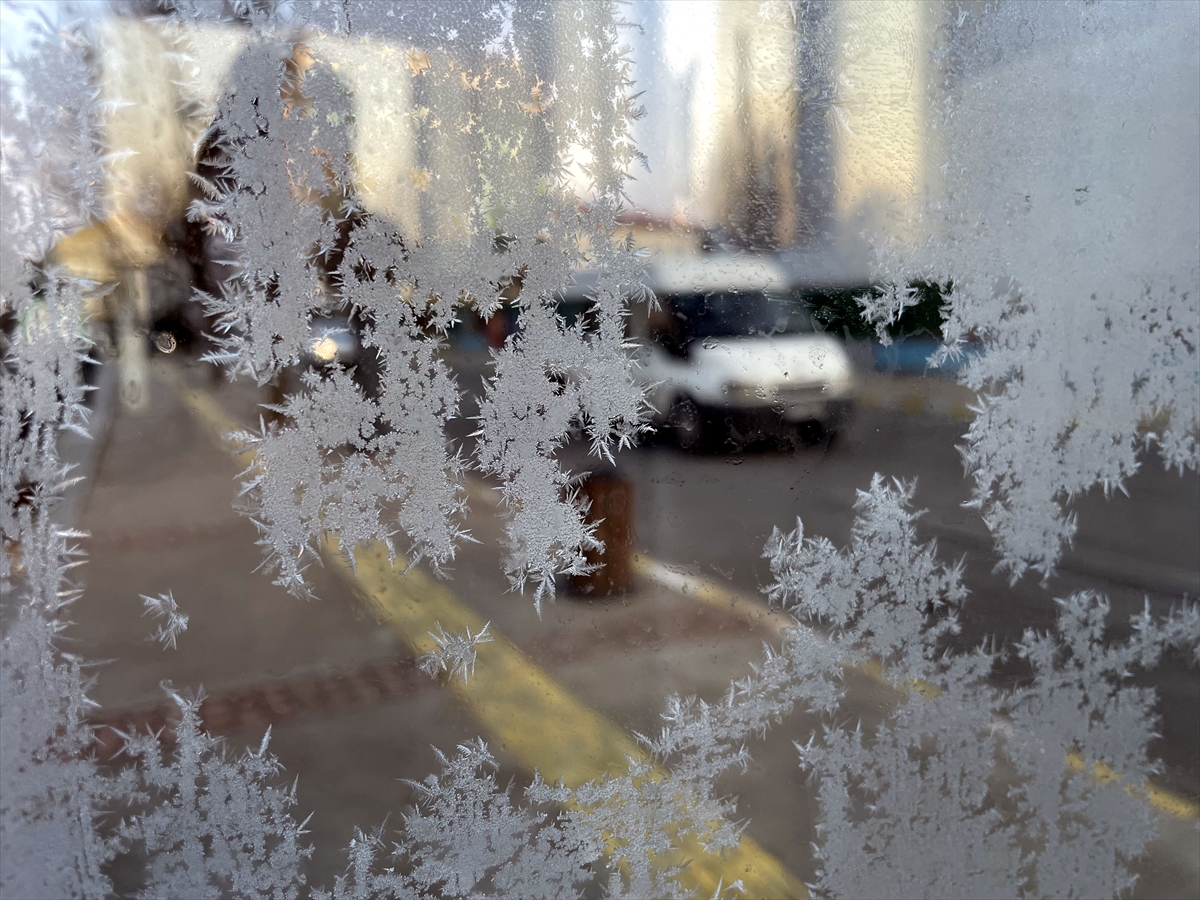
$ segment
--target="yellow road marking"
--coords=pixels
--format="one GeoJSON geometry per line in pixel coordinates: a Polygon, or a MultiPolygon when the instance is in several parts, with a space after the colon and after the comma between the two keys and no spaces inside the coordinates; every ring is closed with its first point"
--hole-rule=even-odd
{"type": "Polygon", "coordinates": [[[253,462],[255,455],[252,450],[236,451],[229,436],[247,429],[233,418],[210,393],[191,387],[175,368],[167,363],[155,368],[155,374],[165,382],[189,411],[205,428],[220,447],[233,455],[240,464],[247,466],[253,462]]]}
{"type": "MultiPolygon", "coordinates": [[[[488,732],[492,742],[528,770],[538,770],[550,781],[561,778],[568,787],[577,787],[608,772],[614,774],[625,771],[630,758],[649,761],[644,751],[629,735],[580,702],[504,637],[497,634],[492,642],[478,647],[474,675],[465,684],[460,677],[448,679],[448,686],[488,732]]],[[[438,624],[449,633],[478,632],[486,622],[417,568],[404,573],[405,560],[390,561],[386,549],[378,544],[356,550],[356,572],[331,538],[322,549],[328,563],[338,571],[393,624],[415,654],[427,654],[438,647],[432,635],[438,624]]],[[[803,884],[784,869],[780,862],[747,837],[736,848],[720,857],[706,852],[694,841],[685,842],[680,856],[692,860],[680,880],[710,897],[720,884],[740,879],[748,897],[808,897],[803,884]]]]}
{"type": "MultiPolygon", "coordinates": [[[[528,771],[539,770],[550,782],[561,778],[568,787],[577,787],[604,774],[625,772],[630,758],[649,761],[644,751],[629,735],[575,698],[503,636],[492,630],[493,641],[478,647],[474,675],[466,684],[458,677],[449,679],[447,686],[474,715],[495,745],[528,771]]],[[[447,633],[478,632],[486,622],[416,567],[405,572],[405,559],[390,560],[386,548],[378,544],[356,548],[353,568],[333,537],[324,540],[321,553],[328,563],[387,618],[416,655],[423,655],[438,647],[432,635],[439,623],[447,633]]],[[[752,839],[744,836],[737,848],[718,856],[707,852],[693,840],[681,840],[678,857],[689,862],[679,880],[706,897],[740,879],[746,897],[809,897],[805,885],[752,839]]],[[[228,449],[227,433],[239,430],[238,424],[208,395],[189,388],[177,372],[159,368],[184,404],[228,449]]],[[[242,464],[250,464],[254,454],[243,452],[242,464]]]]}
{"type": "MultiPolygon", "coordinates": [[[[1132,796],[1141,798],[1152,807],[1179,819],[1190,820],[1200,818],[1200,804],[1166,790],[1148,781],[1140,787],[1130,784],[1126,786],[1126,791],[1132,796]]],[[[1067,757],[1067,765],[1074,772],[1085,772],[1091,779],[1103,783],[1121,782],[1124,777],[1103,762],[1094,762],[1088,765],[1079,751],[1072,751],[1067,757]]]]}
{"type": "MultiPolygon", "coordinates": [[[[510,641],[494,633],[493,641],[478,647],[474,676],[464,683],[460,677],[449,678],[446,685],[486,724],[496,745],[522,762],[537,760],[537,767],[550,779],[561,777],[571,786],[582,784],[607,772],[615,760],[623,765],[627,757],[642,755],[637,743],[618,729],[608,726],[598,714],[583,707],[543,670],[533,664],[510,641]]],[[[323,541],[322,556],[393,624],[416,656],[438,649],[433,634],[439,625],[449,633],[477,632],[487,623],[417,567],[404,572],[405,560],[398,558],[394,566],[382,544],[360,547],[355,552],[356,572],[339,549],[335,537],[323,541]]]]}
{"type": "MultiPolygon", "coordinates": [[[[560,776],[570,786],[578,786],[604,772],[622,772],[629,756],[644,758],[644,753],[623,731],[577,701],[500,634],[479,648],[475,677],[465,686],[456,678],[449,685],[491,734],[495,743],[528,769],[539,769],[550,781],[560,776]]],[[[430,633],[439,621],[448,632],[477,631],[485,622],[416,568],[404,574],[393,566],[382,546],[357,550],[358,573],[351,572],[341,553],[325,553],[334,565],[341,567],[366,596],[378,603],[416,654],[424,654],[436,646],[430,633]]],[[[740,878],[747,896],[778,897],[808,897],[804,884],[750,838],[744,838],[738,848],[718,858],[692,843],[683,848],[691,862],[686,872],[690,881],[706,896],[740,878]]],[[[749,623],[780,633],[791,620],[757,601],[706,578],[683,575],[641,553],[634,558],[635,570],[652,582],[701,602],[731,610],[749,623]]],[[[155,370],[224,448],[231,449],[225,435],[242,429],[209,394],[191,388],[178,373],[165,366],[155,370]]],[[[1140,788],[1130,785],[1127,789],[1159,811],[1183,820],[1200,820],[1200,805],[1149,782],[1140,788]]],[[[1088,767],[1078,754],[1070,754],[1065,763],[1075,771],[1088,770],[1089,777],[1108,782],[1122,776],[1100,762],[1088,767]]],[[[863,671],[881,683],[894,687],[879,667],[866,666],[863,671]]],[[[254,460],[252,451],[236,454],[243,466],[254,460]]]]}

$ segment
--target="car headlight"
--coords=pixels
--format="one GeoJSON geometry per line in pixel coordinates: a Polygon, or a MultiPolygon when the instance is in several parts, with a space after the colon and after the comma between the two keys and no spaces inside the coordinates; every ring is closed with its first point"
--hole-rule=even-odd
{"type": "Polygon", "coordinates": [[[310,346],[311,352],[316,359],[324,363],[328,363],[334,361],[338,354],[338,346],[336,341],[330,336],[322,336],[313,340],[310,346]]]}

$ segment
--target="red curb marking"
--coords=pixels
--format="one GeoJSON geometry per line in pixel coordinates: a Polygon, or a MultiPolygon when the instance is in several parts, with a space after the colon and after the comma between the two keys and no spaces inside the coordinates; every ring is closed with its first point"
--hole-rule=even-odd
{"type": "MultiPolygon", "coordinates": [[[[206,730],[215,735],[245,729],[262,729],[304,714],[337,711],[370,703],[385,702],[414,694],[434,683],[419,670],[413,660],[400,660],[390,663],[371,663],[354,670],[321,676],[309,676],[232,691],[207,697],[200,706],[200,718],[206,730]]],[[[123,742],[117,732],[130,733],[162,732],[162,742],[168,749],[175,745],[174,725],[179,715],[173,705],[165,704],[145,709],[93,715],[88,720],[95,734],[94,750],[98,759],[108,763],[120,754],[123,742]]]]}
{"type": "MultiPolygon", "coordinates": [[[[336,712],[411,696],[435,683],[410,658],[388,663],[369,663],[352,670],[265,683],[210,696],[201,703],[200,716],[204,729],[217,735],[252,729],[261,730],[301,715],[336,712]]],[[[607,652],[639,652],[658,649],[675,640],[696,640],[751,631],[741,619],[701,605],[667,610],[643,611],[642,615],[623,617],[598,629],[543,636],[525,647],[532,658],[551,667],[576,662],[607,652]]],[[[119,756],[124,742],[116,732],[131,733],[161,732],[165,749],[174,748],[178,710],[170,703],[149,708],[98,713],[87,720],[96,733],[92,748],[101,761],[108,762],[119,756]]]]}
{"type": "Polygon", "coordinates": [[[83,548],[91,550],[103,549],[106,553],[123,552],[154,552],[184,545],[244,538],[234,527],[227,523],[206,525],[168,526],[162,528],[94,533],[82,542],[83,548]]]}

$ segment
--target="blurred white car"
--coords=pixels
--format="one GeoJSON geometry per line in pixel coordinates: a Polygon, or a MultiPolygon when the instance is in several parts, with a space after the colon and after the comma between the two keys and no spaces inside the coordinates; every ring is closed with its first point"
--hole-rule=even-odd
{"type": "Polygon", "coordinates": [[[721,445],[732,437],[736,444],[781,431],[813,431],[814,424],[830,435],[846,422],[855,400],[855,376],[848,353],[838,337],[816,331],[789,271],[770,257],[709,254],[660,260],[650,268],[650,284],[658,299],[659,309],[634,319],[631,331],[639,346],[637,374],[650,390],[650,400],[657,413],[657,424],[669,430],[683,449],[721,445]]]}

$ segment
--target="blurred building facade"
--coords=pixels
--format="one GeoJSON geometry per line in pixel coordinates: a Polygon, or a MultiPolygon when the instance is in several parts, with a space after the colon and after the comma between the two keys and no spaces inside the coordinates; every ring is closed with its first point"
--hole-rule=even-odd
{"type": "Polygon", "coordinates": [[[903,237],[915,205],[937,184],[937,149],[927,146],[929,105],[939,78],[928,62],[943,12],[941,4],[883,0],[868,2],[793,4],[736,0],[658,0],[634,5],[633,13],[643,33],[633,36],[639,85],[648,87],[647,112],[638,137],[650,158],[652,175],[630,191],[639,205],[655,215],[718,231],[734,245],[769,250],[829,242],[853,247],[864,227],[891,229],[903,237]]]}
{"type": "MultiPolygon", "coordinates": [[[[629,222],[652,246],[700,246],[702,231],[736,247],[782,249],[832,243],[854,251],[864,228],[906,233],[916,206],[937,186],[938,148],[927,146],[932,87],[939,82],[928,61],[943,13],[941,4],[883,0],[872,2],[795,4],[738,0],[652,0],[629,6],[631,74],[646,110],[634,136],[648,160],[631,168],[629,222]]],[[[479,135],[503,133],[495,106],[480,102],[476,71],[431,77],[454,60],[438,60],[439,36],[432,16],[423,42],[420,22],[404,42],[388,35],[382,5],[351,4],[352,18],[312,41],[307,51],[346,91],[345,113],[353,116],[352,149],[359,203],[412,238],[451,239],[474,195],[473,174],[462,168],[478,155],[479,135]]],[[[249,36],[246,27],[211,25],[211,39],[179,47],[174,36],[141,16],[127,14],[107,20],[101,69],[109,110],[108,139],[118,153],[108,191],[110,214],[104,240],[117,246],[120,266],[145,264],[158,257],[155,234],[182,214],[189,192],[187,174],[195,166],[195,133],[249,36]],[[178,109],[190,110],[191,122],[179,118],[178,109]],[[174,71],[186,56],[187,72],[174,71]]],[[[545,105],[549,127],[556,127],[562,95],[587,103],[597,87],[586,78],[587,61],[559,52],[537,53],[544,93],[521,99],[529,106],[545,105]]],[[[547,2],[521,5],[522,32],[552,47],[564,44],[562,19],[547,2]]],[[[533,174],[547,168],[546,152],[528,141],[497,149],[533,174]]],[[[567,172],[581,196],[587,194],[587,159],[579,154],[567,172]]],[[[75,262],[101,273],[92,245],[75,262]]]]}

